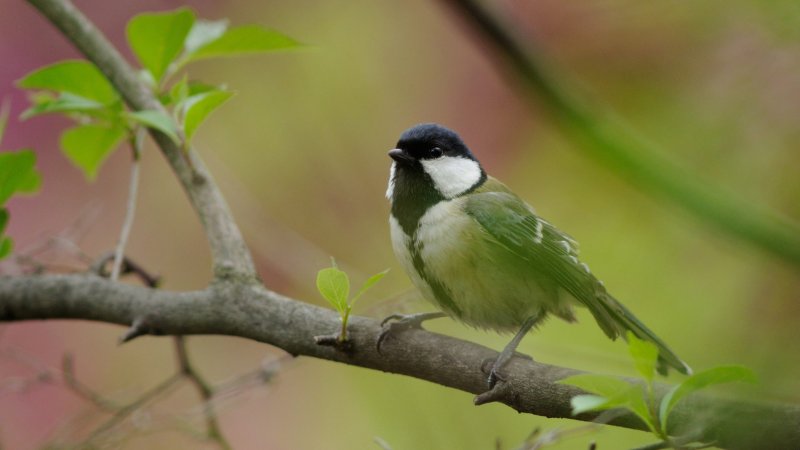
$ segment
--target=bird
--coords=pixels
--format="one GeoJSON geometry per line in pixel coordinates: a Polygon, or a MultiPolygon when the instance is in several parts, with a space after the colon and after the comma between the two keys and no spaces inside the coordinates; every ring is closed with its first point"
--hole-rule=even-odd
{"type": "Polygon", "coordinates": [[[654,344],[659,350],[658,370],[664,374],[669,366],[686,375],[692,370],[654,333],[608,292],[604,285],[579,258],[578,245],[575,240],[535,213],[534,209],[498,180],[488,175],[481,164],[455,131],[434,123],[423,123],[407,129],[388,153],[392,160],[386,196],[390,203],[390,231],[393,250],[401,266],[423,297],[438,308],[439,312],[389,316],[384,321],[384,328],[378,340],[378,346],[395,328],[418,327],[423,321],[438,317],[448,316],[471,327],[506,333],[517,332],[491,366],[487,380],[490,391],[502,378],[501,369],[513,356],[519,343],[525,335],[551,315],[569,322],[576,322],[574,306],[582,306],[588,309],[604,333],[610,338],[626,337],[627,332],[654,344]]]}

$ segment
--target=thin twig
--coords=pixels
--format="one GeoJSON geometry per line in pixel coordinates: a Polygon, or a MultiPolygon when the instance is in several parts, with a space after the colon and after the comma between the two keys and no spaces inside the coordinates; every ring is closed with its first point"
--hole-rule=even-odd
{"type": "Polygon", "coordinates": [[[271,356],[263,360],[258,369],[242,374],[216,384],[213,389],[216,397],[226,396],[241,390],[269,383],[277,373],[281,371],[288,363],[296,360],[293,356],[286,354],[276,358],[271,356]]]}
{"type": "MultiPolygon", "coordinates": [[[[161,277],[153,274],[146,270],[142,265],[123,255],[121,275],[133,274],[137,276],[144,285],[153,288],[159,287],[161,281],[161,277]]],[[[107,263],[115,258],[115,252],[108,252],[93,262],[90,267],[90,271],[102,277],[110,278],[106,268],[107,263]]]]}
{"type": "Polygon", "coordinates": [[[117,246],[115,251],[115,255],[110,277],[114,282],[119,278],[123,263],[124,253],[131,230],[135,214],[138,192],[140,165],[140,158],[142,143],[144,136],[144,128],[138,127],[134,133],[130,143],[131,144],[132,158],[130,180],[126,211],[117,246]]]}
{"type": "Polygon", "coordinates": [[[562,428],[558,428],[542,433],[541,428],[534,429],[521,446],[516,450],[539,450],[548,445],[553,444],[567,437],[583,434],[587,434],[598,430],[601,426],[606,424],[615,418],[625,414],[619,410],[607,410],[600,414],[593,422],[575,427],[562,428]]]}
{"type": "Polygon", "coordinates": [[[94,430],[84,442],[88,444],[96,440],[114,427],[134,412],[138,410],[151,401],[163,395],[178,384],[182,379],[181,374],[174,374],[156,386],[142,395],[130,404],[118,409],[110,419],[94,430]]]}
{"type": "Polygon", "coordinates": [[[121,408],[114,404],[79,381],[75,375],[74,371],[73,358],[71,354],[64,354],[62,361],[62,374],[65,385],[73,392],[80,397],[88,401],[103,411],[111,413],[115,413],[121,408]]]}
{"type": "Polygon", "coordinates": [[[92,263],[92,258],[81,249],[78,243],[89,230],[91,224],[95,222],[99,209],[96,204],[84,208],[73,221],[63,230],[54,235],[43,233],[29,246],[14,255],[15,262],[20,266],[28,266],[32,268],[33,273],[41,273],[54,271],[73,272],[79,272],[85,268],[81,266],[69,266],[62,264],[40,262],[41,255],[52,252],[58,256],[60,252],[74,259],[82,264],[88,264],[92,263]]]}
{"type": "Polygon", "coordinates": [[[212,401],[214,394],[214,389],[194,368],[189,359],[184,336],[176,336],[174,339],[177,361],[180,374],[191,382],[195,387],[203,402],[203,408],[206,420],[207,438],[214,441],[223,449],[228,449],[232,448],[223,434],[219,425],[212,401]]]}

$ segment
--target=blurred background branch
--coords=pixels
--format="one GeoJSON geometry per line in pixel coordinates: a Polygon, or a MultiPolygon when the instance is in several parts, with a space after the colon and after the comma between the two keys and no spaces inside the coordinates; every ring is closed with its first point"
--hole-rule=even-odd
{"type": "Polygon", "coordinates": [[[639,134],[609,109],[594,102],[574,84],[569,84],[563,75],[530,43],[521,44],[513,35],[508,25],[504,24],[475,0],[443,0],[454,10],[467,20],[493,59],[502,61],[529,96],[529,101],[546,106],[553,119],[576,144],[578,149],[586,153],[641,189],[675,204],[722,232],[746,241],[794,264],[800,266],[800,227],[761,204],[743,201],[742,196],[728,192],[665,156],[658,147],[639,134]]]}

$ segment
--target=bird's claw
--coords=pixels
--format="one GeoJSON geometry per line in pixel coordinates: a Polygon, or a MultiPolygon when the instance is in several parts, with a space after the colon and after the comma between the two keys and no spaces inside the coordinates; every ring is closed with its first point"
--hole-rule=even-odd
{"type": "Polygon", "coordinates": [[[393,314],[388,316],[381,321],[381,325],[382,329],[376,341],[376,350],[380,353],[382,345],[389,336],[393,333],[405,331],[411,329],[422,329],[422,323],[427,320],[444,316],[444,313],[420,313],[418,314],[393,314]]]}
{"type": "Polygon", "coordinates": [[[487,382],[487,386],[489,390],[493,390],[498,382],[505,382],[506,378],[501,372],[502,367],[505,363],[499,359],[501,358],[497,358],[493,359],[487,359],[482,365],[482,371],[486,374],[488,371],[487,382]]]}
{"type": "Polygon", "coordinates": [[[489,389],[489,391],[494,391],[499,381],[501,384],[508,381],[508,377],[502,373],[502,369],[515,357],[517,357],[533,361],[533,359],[528,355],[516,352],[507,354],[503,352],[496,358],[489,358],[483,361],[481,365],[481,372],[490,374],[486,378],[486,385],[489,389]]]}

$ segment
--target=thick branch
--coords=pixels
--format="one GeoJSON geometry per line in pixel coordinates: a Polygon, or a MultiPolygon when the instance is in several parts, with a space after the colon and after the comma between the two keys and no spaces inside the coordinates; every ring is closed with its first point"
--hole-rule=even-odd
{"type": "MultiPolygon", "coordinates": [[[[480,345],[420,330],[410,330],[393,336],[384,343],[380,355],[374,345],[381,328],[376,320],[360,317],[352,318],[349,334],[353,344],[352,351],[345,353],[330,347],[317,345],[312,336],[335,332],[341,324],[335,312],[278,295],[257,286],[220,283],[202,291],[179,293],[120,284],[92,275],[49,275],[0,279],[0,321],[43,319],[82,319],[127,325],[141,319],[152,334],[188,335],[193,334],[217,334],[243,337],[277,346],[294,355],[305,355],[383,371],[411,376],[475,394],[486,391],[486,375],[481,369],[485,362],[496,357],[496,352],[480,345]]],[[[718,442],[721,447],[735,449],[763,448],[780,449],[800,449],[800,407],[787,405],[742,403],[726,400],[699,397],[688,399],[676,408],[673,433],[680,434],[704,430],[704,439],[718,442]]],[[[571,418],[569,399],[581,391],[555,382],[579,371],[515,358],[506,369],[507,380],[497,400],[519,411],[543,416],[571,418]]],[[[615,425],[643,430],[643,424],[629,414],[610,421],[615,425]]],[[[592,420],[597,416],[588,414],[577,417],[581,420],[592,420]]]]}
{"type": "MultiPolygon", "coordinates": [[[[150,129],[150,133],[164,154],[188,196],[205,229],[213,257],[214,273],[217,278],[233,276],[251,281],[257,278],[251,255],[224,199],[216,184],[200,158],[194,151],[185,152],[163,133],[150,129]]],[[[146,84],[137,77],[136,72],[93,24],[67,0],[30,0],[28,1],[61,30],[78,49],[105,74],[133,110],[162,110],[163,108],[146,84]]]]}

